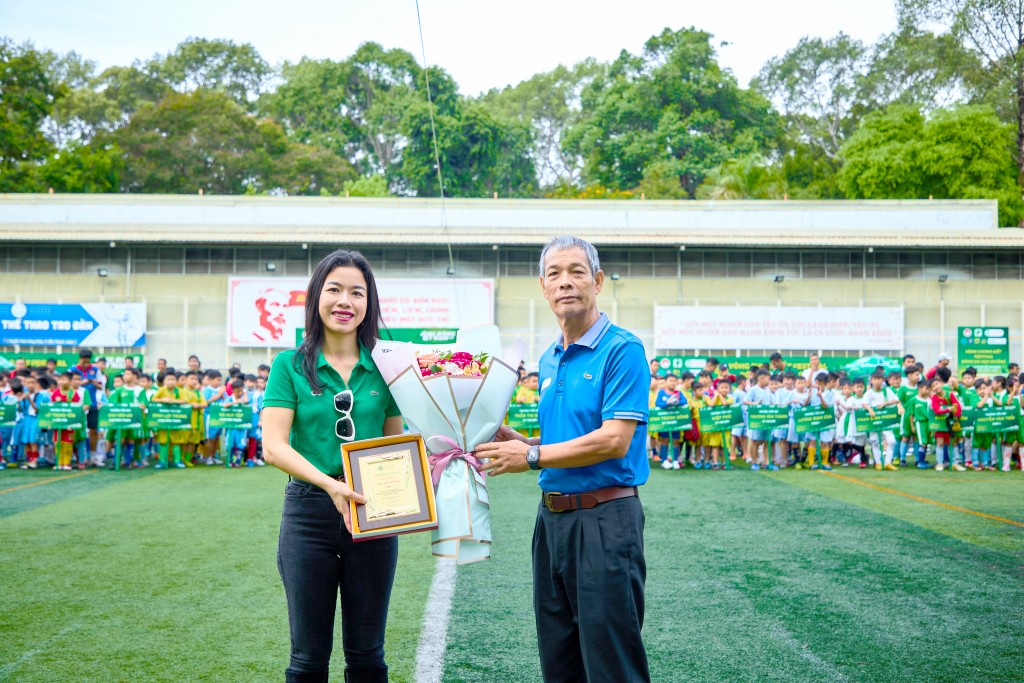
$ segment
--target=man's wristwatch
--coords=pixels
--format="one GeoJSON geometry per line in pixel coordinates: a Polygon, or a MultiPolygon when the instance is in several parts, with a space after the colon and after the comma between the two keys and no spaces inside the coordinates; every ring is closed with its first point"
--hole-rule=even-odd
{"type": "Polygon", "coordinates": [[[539,462],[540,454],[540,446],[530,446],[527,451],[526,460],[531,470],[537,470],[541,469],[539,462]]]}

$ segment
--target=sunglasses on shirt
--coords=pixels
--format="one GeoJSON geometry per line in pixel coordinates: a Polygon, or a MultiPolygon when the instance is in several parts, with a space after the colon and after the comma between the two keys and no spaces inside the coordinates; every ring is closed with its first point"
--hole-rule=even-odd
{"type": "Polygon", "coordinates": [[[336,410],[342,416],[337,421],[335,425],[335,432],[337,437],[344,441],[353,441],[355,438],[355,426],[351,414],[353,408],[354,398],[353,394],[351,390],[344,390],[334,395],[334,406],[336,410]]]}

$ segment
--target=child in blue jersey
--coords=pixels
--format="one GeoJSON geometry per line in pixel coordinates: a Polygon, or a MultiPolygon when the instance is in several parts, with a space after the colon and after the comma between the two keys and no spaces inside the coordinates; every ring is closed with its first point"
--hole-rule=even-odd
{"type": "MultiPolygon", "coordinates": [[[[251,426],[250,427],[240,428],[231,427],[224,430],[224,436],[230,459],[231,467],[242,467],[248,443],[248,437],[251,426]]],[[[236,379],[231,382],[231,394],[223,402],[223,406],[235,406],[250,405],[249,397],[245,390],[244,381],[240,379],[236,379]]]]}
{"type": "Polygon", "coordinates": [[[252,377],[252,388],[249,393],[252,410],[252,425],[249,435],[247,466],[250,462],[257,466],[266,466],[262,453],[262,424],[261,419],[265,390],[265,380],[257,376],[247,375],[246,380],[247,388],[252,377]]]}
{"type": "MultiPolygon", "coordinates": [[[[681,469],[681,432],[677,431],[659,433],[660,446],[659,451],[663,469],[681,469]]],[[[673,374],[668,374],[665,378],[665,388],[659,389],[656,400],[656,407],[669,410],[683,409],[688,411],[688,403],[686,398],[678,389],[678,378],[673,374]]]]}
{"type": "MultiPolygon", "coordinates": [[[[820,469],[830,471],[829,458],[830,445],[834,439],[835,429],[826,429],[819,433],[807,432],[801,435],[807,449],[807,463],[812,470],[820,469]],[[820,463],[817,459],[820,454],[820,463]]],[[[827,372],[819,372],[814,378],[814,385],[810,392],[808,405],[812,407],[834,408],[835,402],[833,391],[827,388],[829,377],[827,372]]]]}
{"type": "Polygon", "coordinates": [[[746,453],[746,441],[748,436],[747,423],[747,407],[745,404],[748,394],[749,382],[745,379],[740,379],[732,392],[733,404],[741,406],[743,420],[743,424],[733,428],[731,432],[732,440],[732,447],[729,454],[729,460],[735,459],[737,453],[742,455],[746,453]]]}
{"type": "MultiPolygon", "coordinates": [[[[766,454],[766,442],[770,440],[771,436],[770,430],[749,429],[747,457],[751,463],[751,469],[756,470],[768,465],[766,454]]],[[[759,370],[755,375],[755,385],[748,391],[744,405],[749,406],[761,406],[772,405],[772,394],[769,387],[770,375],[767,370],[759,370]]]]}
{"type": "MultiPolygon", "coordinates": [[[[219,451],[219,442],[223,429],[218,427],[210,427],[209,422],[209,410],[207,409],[204,416],[205,437],[204,450],[205,454],[204,465],[223,464],[216,456],[219,451]]],[[[216,370],[207,370],[205,376],[207,381],[201,390],[202,397],[207,406],[217,403],[223,403],[226,396],[225,390],[222,386],[222,374],[216,370]]]]}

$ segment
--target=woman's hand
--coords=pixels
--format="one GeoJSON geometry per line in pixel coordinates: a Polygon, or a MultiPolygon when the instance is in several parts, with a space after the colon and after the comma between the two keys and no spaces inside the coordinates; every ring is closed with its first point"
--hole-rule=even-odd
{"type": "Polygon", "coordinates": [[[352,532],[350,515],[350,501],[359,504],[365,504],[365,498],[361,495],[355,492],[344,482],[332,480],[334,483],[325,489],[331,497],[336,507],[342,515],[346,529],[351,533],[352,532]]]}
{"type": "Polygon", "coordinates": [[[510,441],[520,441],[527,443],[526,437],[506,425],[501,425],[498,431],[492,440],[492,442],[498,443],[510,441]]]}

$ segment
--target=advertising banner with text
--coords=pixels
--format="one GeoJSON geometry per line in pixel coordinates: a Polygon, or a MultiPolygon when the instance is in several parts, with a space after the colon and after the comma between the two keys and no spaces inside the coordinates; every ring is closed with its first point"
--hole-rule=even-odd
{"type": "MultiPolygon", "coordinates": [[[[377,284],[385,326],[395,331],[408,329],[429,330],[465,328],[494,323],[494,281],[489,279],[378,279],[377,284]]],[[[300,329],[304,327],[304,309],[308,279],[302,278],[253,277],[230,277],[228,281],[228,345],[238,347],[289,348],[301,335],[300,329]]]]}
{"type": "Polygon", "coordinates": [[[897,307],[854,308],[850,307],[736,306],[657,306],[655,310],[655,346],[659,349],[775,349],[783,350],[828,349],[902,350],[904,342],[904,311],[897,307]]]}

